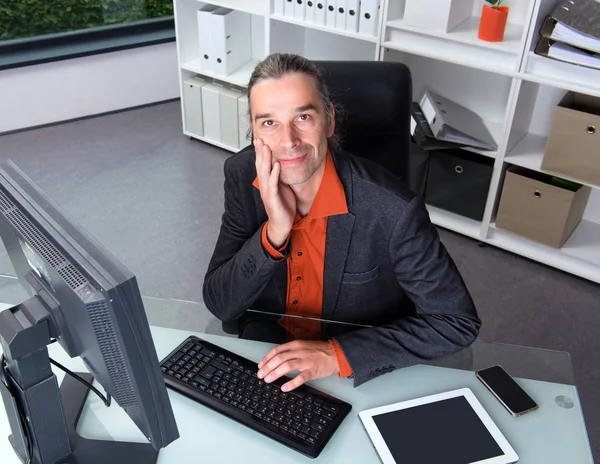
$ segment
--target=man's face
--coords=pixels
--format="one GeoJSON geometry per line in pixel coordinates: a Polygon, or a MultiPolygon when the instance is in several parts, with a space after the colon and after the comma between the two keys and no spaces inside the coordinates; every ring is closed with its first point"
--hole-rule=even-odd
{"type": "Polygon", "coordinates": [[[280,180],[289,185],[297,185],[308,181],[323,163],[327,153],[327,138],[333,134],[334,122],[333,107],[331,121],[327,123],[323,104],[313,78],[302,74],[289,74],[279,79],[269,79],[260,82],[253,87],[251,92],[251,113],[254,138],[260,138],[272,150],[272,163],[279,162],[281,166],[280,180]]]}

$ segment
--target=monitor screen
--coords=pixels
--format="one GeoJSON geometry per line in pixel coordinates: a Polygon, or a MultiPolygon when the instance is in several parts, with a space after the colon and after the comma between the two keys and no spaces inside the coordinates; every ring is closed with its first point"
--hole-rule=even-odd
{"type": "Polygon", "coordinates": [[[56,331],[55,338],[71,357],[80,356],[92,375],[127,413],[156,450],[163,447],[179,437],[136,279],[118,260],[71,219],[12,162],[0,164],[0,235],[19,280],[32,297],[42,296],[56,331]]]}

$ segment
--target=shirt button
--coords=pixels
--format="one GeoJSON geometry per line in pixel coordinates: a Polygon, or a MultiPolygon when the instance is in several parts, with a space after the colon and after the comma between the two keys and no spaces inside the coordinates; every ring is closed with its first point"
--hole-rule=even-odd
{"type": "Polygon", "coordinates": [[[298,256],[302,256],[304,254],[302,252],[298,252],[297,254],[298,256]]]}
{"type": "Polygon", "coordinates": [[[293,303],[294,305],[298,304],[298,300],[294,300],[293,303]]]}
{"type": "Polygon", "coordinates": [[[298,281],[302,280],[302,277],[301,276],[297,276],[296,279],[298,281]]]}

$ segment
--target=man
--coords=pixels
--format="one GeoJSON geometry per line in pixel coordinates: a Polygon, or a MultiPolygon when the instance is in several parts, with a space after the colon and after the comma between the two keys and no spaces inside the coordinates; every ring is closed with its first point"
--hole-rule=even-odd
{"type": "Polygon", "coordinates": [[[277,346],[260,361],[258,376],[269,382],[296,370],[299,374],[281,387],[286,392],[309,380],[336,374],[342,377],[354,376],[354,386],[392,370],[451,354],[473,343],[481,324],[469,294],[455,266],[442,244],[421,200],[384,168],[340,150],[335,132],[335,111],[317,66],[298,55],[274,54],[258,64],[251,77],[248,88],[253,145],[228,159],[225,164],[225,206],[219,238],[205,278],[203,290],[205,304],[214,315],[225,322],[241,318],[248,308],[361,324],[370,326],[323,341],[297,340],[277,346]]]}

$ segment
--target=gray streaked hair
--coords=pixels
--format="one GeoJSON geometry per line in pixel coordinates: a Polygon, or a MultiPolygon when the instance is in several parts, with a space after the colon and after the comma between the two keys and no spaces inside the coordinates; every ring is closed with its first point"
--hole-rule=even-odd
{"type": "MultiPolygon", "coordinates": [[[[248,86],[248,117],[252,123],[251,106],[251,92],[253,87],[259,82],[270,79],[279,79],[289,74],[304,74],[314,79],[324,108],[327,125],[331,120],[332,114],[331,107],[335,107],[335,116],[337,121],[341,120],[343,109],[337,105],[333,104],[331,99],[329,90],[325,82],[321,69],[311,61],[299,55],[283,53],[275,53],[268,56],[262,61],[257,64],[250,78],[248,86]]],[[[341,150],[341,141],[340,124],[336,124],[334,134],[328,138],[328,146],[331,151],[335,152],[341,150]]],[[[250,124],[247,135],[251,141],[253,137],[252,130],[252,124],[250,124]]]]}

